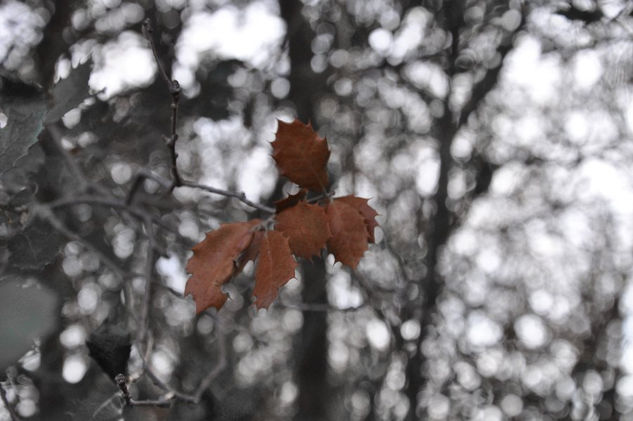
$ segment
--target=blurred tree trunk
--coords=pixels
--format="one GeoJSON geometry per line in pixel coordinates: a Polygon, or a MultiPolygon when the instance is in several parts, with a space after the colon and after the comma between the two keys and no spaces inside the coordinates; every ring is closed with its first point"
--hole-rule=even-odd
{"type": "MultiPolygon", "coordinates": [[[[464,209],[462,214],[456,215],[448,206],[448,187],[450,173],[455,163],[451,153],[451,148],[458,131],[467,124],[469,116],[477,110],[496,85],[506,56],[512,50],[514,37],[524,26],[526,12],[522,10],[521,21],[517,28],[501,41],[496,50],[500,57],[499,64],[490,68],[480,80],[473,85],[470,98],[459,111],[451,107],[451,98],[453,94],[453,79],[457,72],[456,63],[462,47],[460,43],[460,33],[464,26],[463,13],[464,1],[444,2],[440,16],[443,27],[451,36],[451,44],[446,54],[445,69],[448,80],[448,91],[443,103],[443,111],[434,128],[434,135],[438,142],[439,172],[436,190],[431,200],[434,206],[434,211],[427,221],[419,221],[418,225],[428,227],[424,236],[426,249],[425,262],[426,274],[419,279],[420,295],[410,303],[410,307],[404,312],[404,320],[412,318],[420,322],[420,334],[416,341],[416,346],[408,361],[406,368],[407,383],[406,392],[410,405],[407,420],[416,420],[420,418],[416,413],[419,394],[425,386],[427,379],[424,370],[425,358],[421,351],[421,345],[431,332],[433,317],[436,312],[438,300],[442,291],[444,281],[438,271],[439,255],[457,224],[457,218],[463,218],[468,209],[464,209]]],[[[474,151],[468,164],[474,171],[477,184],[469,199],[471,203],[477,196],[487,193],[495,168],[485,157],[474,151]]],[[[420,219],[424,217],[420,211],[420,219]]]]}
{"type": "Polygon", "coordinates": [[[56,63],[59,56],[66,52],[68,45],[64,38],[64,32],[69,25],[73,11],[76,9],[76,1],[61,1],[59,2],[44,2],[47,9],[51,14],[50,19],[44,29],[42,36],[42,40],[36,48],[35,52],[36,66],[38,73],[39,83],[46,88],[52,84],[54,77],[56,63]]]}
{"type": "Polygon", "coordinates": [[[407,382],[406,393],[410,406],[407,419],[412,421],[419,418],[416,412],[419,393],[425,384],[427,378],[423,372],[424,358],[420,348],[423,342],[428,335],[432,322],[432,317],[436,310],[437,301],[442,289],[442,280],[437,271],[439,252],[448,239],[451,229],[451,213],[447,206],[449,176],[453,161],[450,150],[457,130],[457,120],[454,116],[449,103],[452,89],[451,83],[455,70],[455,63],[459,50],[459,33],[461,20],[460,11],[460,2],[444,4],[443,17],[445,29],[451,34],[451,46],[448,53],[446,70],[449,82],[449,89],[444,101],[443,114],[438,121],[436,127],[436,134],[438,142],[440,167],[436,191],[432,199],[435,209],[427,224],[428,229],[425,236],[425,244],[427,251],[425,258],[426,274],[420,280],[420,288],[421,294],[410,304],[414,307],[409,313],[407,318],[412,317],[419,321],[421,329],[420,334],[416,342],[416,347],[407,364],[406,369],[407,382]]]}
{"type": "MultiPolygon", "coordinates": [[[[322,420],[327,418],[326,403],[329,399],[327,376],[327,313],[320,311],[303,311],[303,326],[299,338],[299,343],[297,347],[296,374],[296,379],[299,388],[298,409],[295,419],[310,421],[322,420]]],[[[327,302],[325,283],[325,268],[323,259],[315,259],[314,262],[303,262],[301,268],[303,279],[303,288],[302,297],[305,302],[315,302],[322,303],[327,302]]]]}
{"type": "MultiPolygon", "coordinates": [[[[304,421],[325,419],[327,415],[325,402],[327,402],[327,313],[304,311],[302,329],[299,336],[296,357],[296,380],[299,391],[296,419],[304,421]]],[[[290,84],[289,99],[294,105],[299,119],[304,122],[315,122],[314,101],[315,93],[322,93],[324,88],[324,79],[313,72],[311,66],[312,52],[310,47],[314,34],[309,24],[301,13],[302,3],[294,0],[279,0],[281,15],[286,24],[290,64],[289,80],[290,84]]],[[[303,281],[302,301],[310,303],[327,303],[325,269],[323,259],[315,259],[313,262],[302,261],[301,270],[303,281]]]]}

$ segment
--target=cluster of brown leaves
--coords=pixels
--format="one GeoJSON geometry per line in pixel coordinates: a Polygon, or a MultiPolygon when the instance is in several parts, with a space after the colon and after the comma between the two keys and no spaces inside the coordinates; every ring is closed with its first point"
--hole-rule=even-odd
{"type": "Polygon", "coordinates": [[[191,275],[186,285],[185,294],[192,294],[198,314],[211,306],[220,309],[227,300],[227,296],[222,290],[222,286],[243,269],[247,262],[258,260],[255,272],[255,286],[253,292],[256,308],[268,307],[278,295],[278,289],[295,276],[296,261],[293,256],[309,259],[320,254],[325,247],[335,256],[336,260],[353,268],[357,266],[369,244],[374,242],[374,234],[376,211],[368,205],[368,199],[351,196],[347,196],[330,199],[327,194],[328,177],[326,167],[330,152],[325,138],[320,138],[311,126],[296,120],[291,123],[278,122],[276,137],[272,143],[274,159],[281,174],[300,186],[300,191],[275,203],[274,230],[265,229],[270,225],[258,219],[222,225],[219,229],[209,232],[204,240],[193,247],[193,255],[188,261],[187,270],[191,275]],[[309,190],[325,194],[320,202],[306,199],[309,190]]]}

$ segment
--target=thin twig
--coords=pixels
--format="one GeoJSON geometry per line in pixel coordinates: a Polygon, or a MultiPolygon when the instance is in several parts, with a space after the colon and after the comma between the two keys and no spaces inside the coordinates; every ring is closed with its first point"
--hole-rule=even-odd
{"type": "Polygon", "coordinates": [[[291,303],[280,300],[279,304],[284,307],[308,312],[339,312],[341,313],[358,311],[367,305],[365,302],[361,303],[360,305],[343,308],[335,307],[328,304],[320,303],[291,303]]]}
{"type": "Polygon", "coordinates": [[[125,375],[121,373],[120,373],[115,376],[115,381],[121,392],[124,400],[125,404],[130,404],[131,399],[127,385],[127,380],[125,375]]]}
{"type": "Polygon", "coordinates": [[[151,48],[161,76],[167,85],[171,99],[171,128],[170,137],[167,138],[167,146],[169,147],[171,159],[171,170],[173,179],[173,183],[170,190],[178,186],[182,185],[182,180],[178,171],[177,164],[177,160],[176,143],[178,139],[177,129],[178,119],[178,112],[181,89],[179,82],[170,78],[160,57],[153,38],[153,29],[150,20],[146,19],[143,24],[143,34],[150,44],[151,48]]]}
{"type": "Polygon", "coordinates": [[[154,173],[144,168],[137,172],[131,188],[126,199],[126,204],[129,205],[133,203],[135,197],[143,183],[146,179],[150,179],[156,182],[164,188],[170,191],[172,184],[167,180],[154,173]]]}
{"type": "Polygon", "coordinates": [[[77,241],[98,257],[100,261],[118,277],[123,285],[123,289],[127,305],[132,306],[132,289],[131,284],[127,281],[129,277],[135,274],[125,272],[117,263],[91,243],[66,227],[60,219],[55,216],[50,207],[41,204],[34,208],[34,214],[47,222],[56,230],[70,240],[77,241]]]}
{"type": "Polygon", "coordinates": [[[226,339],[224,335],[218,332],[218,358],[216,366],[211,370],[209,372],[201,382],[194,395],[197,402],[199,402],[205,390],[209,387],[211,383],[220,373],[227,365],[227,358],[226,339]]]}
{"type": "MultiPolygon", "coordinates": [[[[182,178],[178,170],[177,161],[176,143],[178,139],[177,129],[178,123],[178,113],[181,88],[178,81],[170,78],[160,57],[153,38],[153,29],[149,19],[146,19],[143,24],[143,32],[144,36],[148,41],[152,50],[154,58],[159,70],[159,73],[169,89],[169,93],[171,97],[171,125],[170,136],[165,138],[170,151],[171,161],[171,169],[173,180],[170,191],[177,187],[184,186],[194,188],[202,189],[212,193],[235,198],[252,207],[268,213],[274,213],[274,209],[248,200],[243,192],[238,193],[199,184],[187,181],[182,178]]],[[[128,196],[128,203],[129,203],[132,196],[128,196]]]]}
{"type": "Polygon", "coordinates": [[[330,191],[326,193],[322,193],[316,196],[306,200],[307,203],[314,203],[318,202],[323,199],[329,199],[334,196],[335,192],[334,191],[330,191]]]}
{"type": "Polygon", "coordinates": [[[183,181],[181,186],[201,189],[212,193],[229,197],[235,198],[248,205],[256,209],[269,213],[274,213],[275,209],[252,201],[246,198],[245,193],[241,192],[233,192],[213,187],[195,183],[186,181],[183,181]]]}
{"type": "Polygon", "coordinates": [[[149,400],[139,400],[131,399],[129,403],[129,405],[134,406],[143,406],[164,407],[168,407],[172,405],[173,399],[161,398],[163,399],[149,400]]]}
{"type": "MultiPolygon", "coordinates": [[[[164,397],[159,399],[151,400],[137,400],[132,398],[129,391],[127,384],[128,379],[124,374],[120,373],[115,378],[116,383],[119,388],[121,396],[125,405],[132,406],[148,406],[167,407],[171,405],[173,398],[168,398],[164,397]]],[[[111,398],[105,403],[108,403],[113,399],[111,398]]]]}
{"type": "Polygon", "coordinates": [[[179,391],[160,379],[151,369],[147,361],[147,357],[141,353],[139,354],[143,363],[143,370],[157,386],[167,392],[166,396],[159,400],[137,401],[133,401],[129,404],[135,405],[142,401],[141,405],[149,405],[162,406],[166,405],[171,401],[176,399],[197,404],[200,402],[205,391],[227,365],[227,358],[226,339],[223,334],[218,333],[218,350],[217,363],[204,377],[196,389],[194,393],[187,393],[179,391]]]}
{"type": "Polygon", "coordinates": [[[105,198],[97,196],[89,196],[80,196],[63,198],[47,203],[47,204],[51,209],[65,206],[81,204],[92,204],[121,209],[125,210],[137,218],[143,220],[145,216],[145,213],[139,209],[124,202],[113,198],[105,198]]]}
{"type": "Polygon", "coordinates": [[[390,330],[392,334],[391,340],[397,337],[398,331],[398,321],[388,315],[383,309],[381,305],[373,304],[371,302],[377,302],[379,303],[383,301],[380,297],[377,297],[376,290],[377,289],[375,285],[370,285],[369,281],[360,273],[357,271],[353,271],[354,276],[351,278],[356,281],[367,296],[367,302],[371,307],[372,311],[381,319],[390,330]]]}
{"type": "MultiPolygon", "coordinates": [[[[143,221],[148,214],[148,212],[135,206],[127,204],[123,201],[114,198],[94,196],[78,196],[76,197],[63,198],[51,202],[47,202],[46,205],[53,209],[58,207],[69,206],[80,204],[87,204],[104,206],[123,210],[140,220],[143,221]]],[[[174,233],[178,231],[171,227],[159,218],[153,215],[149,215],[154,223],[168,231],[174,233]]]]}
{"type": "Polygon", "coordinates": [[[170,400],[176,398],[188,402],[197,403],[194,396],[177,390],[172,387],[161,379],[154,373],[150,367],[146,357],[139,351],[139,355],[143,364],[143,369],[144,371],[156,385],[168,393],[168,395],[164,398],[170,400]]]}
{"type": "MultiPolygon", "coordinates": [[[[106,197],[110,196],[109,191],[101,185],[90,181],[89,178],[69,152],[64,147],[62,143],[62,135],[61,130],[58,124],[52,124],[47,126],[48,131],[52,140],[52,143],[64,160],[74,180],[76,180],[79,184],[79,189],[81,193],[92,191],[106,197]]],[[[127,219],[128,215],[121,215],[129,223],[127,219]]]]}
{"type": "Polygon", "coordinates": [[[179,83],[175,80],[174,80],[170,89],[171,97],[172,95],[171,112],[171,137],[168,142],[168,145],[170,150],[172,175],[174,179],[174,183],[171,189],[182,184],[182,180],[178,171],[177,160],[178,155],[176,151],[176,144],[178,137],[176,130],[177,126],[178,110],[180,87],[179,83]]]}
{"type": "Polygon", "coordinates": [[[70,155],[67,150],[63,146],[61,140],[62,136],[60,128],[55,124],[46,126],[53,144],[62,156],[74,180],[79,183],[81,192],[85,192],[89,186],[89,182],[85,175],[76,162],[70,155]]]}
{"type": "MultiPolygon", "coordinates": [[[[145,226],[148,242],[146,262],[144,274],[145,280],[145,290],[142,298],[141,317],[141,321],[137,339],[139,346],[144,342],[149,331],[149,314],[151,305],[152,291],[152,276],[154,267],[154,263],[155,236],[152,222],[149,217],[146,216],[144,226],[145,226]]],[[[148,346],[146,352],[149,353],[149,348],[148,346]]]]}
{"type": "MultiPolygon", "coordinates": [[[[120,398],[120,394],[118,393],[119,392],[115,393],[106,400],[94,411],[92,415],[92,419],[96,419],[97,415],[114,401],[117,397],[120,398]]],[[[116,409],[118,409],[120,412],[121,408],[120,407],[116,409]]]]}
{"type": "Polygon", "coordinates": [[[155,61],[158,67],[160,75],[171,88],[171,80],[159,56],[153,37],[153,30],[150,19],[148,17],[143,23],[142,29],[144,37],[149,41],[154,57],[155,61]]]}
{"type": "MultiPolygon", "coordinates": [[[[57,123],[46,126],[53,144],[66,163],[69,170],[74,180],[76,180],[79,184],[79,189],[82,194],[91,191],[107,197],[111,195],[106,188],[99,184],[92,182],[76,161],[64,147],[62,143],[62,137],[61,130],[57,123]]],[[[127,219],[128,215],[122,215],[123,219],[129,222],[127,219]]]]}
{"type": "Polygon", "coordinates": [[[21,419],[13,407],[8,401],[4,387],[1,383],[0,385],[0,398],[2,401],[5,407],[9,413],[12,421],[21,421],[21,419]]]}
{"type": "Polygon", "coordinates": [[[41,204],[34,207],[34,215],[46,221],[47,222],[60,233],[69,239],[81,243],[84,247],[98,256],[102,263],[124,282],[126,278],[126,273],[119,267],[120,266],[104,253],[82,237],[69,229],[63,224],[61,220],[57,218],[48,206],[41,204]]]}

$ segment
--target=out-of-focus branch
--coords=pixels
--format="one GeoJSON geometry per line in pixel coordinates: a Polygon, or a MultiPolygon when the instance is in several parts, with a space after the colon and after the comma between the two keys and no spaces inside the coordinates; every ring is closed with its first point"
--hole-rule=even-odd
{"type": "Polygon", "coordinates": [[[279,304],[282,306],[287,308],[310,312],[340,312],[338,313],[354,312],[359,310],[367,305],[365,302],[359,305],[343,308],[335,307],[331,305],[327,304],[319,303],[290,303],[280,299],[279,304]]]}
{"type": "Polygon", "coordinates": [[[115,381],[121,392],[125,403],[130,405],[131,397],[129,391],[127,387],[126,377],[125,375],[120,373],[115,376],[115,381]]]}
{"type": "MultiPolygon", "coordinates": [[[[246,198],[245,192],[235,192],[193,182],[184,180],[181,177],[179,186],[200,189],[212,193],[224,196],[230,198],[235,198],[249,206],[268,213],[274,213],[274,209],[270,207],[254,202],[246,198]]],[[[175,185],[162,177],[146,169],[141,169],[136,175],[134,181],[126,199],[126,204],[130,205],[134,202],[134,198],[138,192],[142,184],[146,179],[150,179],[156,182],[162,187],[169,190],[175,185]]],[[[319,200],[324,196],[321,196],[315,199],[319,200]]]]}
{"type": "Polygon", "coordinates": [[[178,112],[181,89],[179,82],[170,78],[163,63],[160,58],[153,37],[153,29],[149,19],[146,19],[143,24],[143,34],[150,44],[160,75],[167,85],[171,99],[171,128],[170,135],[167,139],[167,146],[169,147],[171,160],[171,170],[174,183],[171,188],[172,189],[182,184],[182,180],[178,171],[177,164],[177,160],[176,143],[178,139],[177,129],[178,119],[178,112]]]}
{"type": "Polygon", "coordinates": [[[418,412],[419,392],[423,389],[427,379],[421,374],[425,359],[421,350],[421,346],[428,333],[430,324],[442,289],[442,280],[436,271],[440,250],[450,234],[450,211],[447,205],[449,176],[453,163],[451,148],[455,136],[458,130],[450,102],[453,90],[453,79],[457,71],[456,64],[460,51],[460,33],[463,23],[463,2],[444,2],[443,10],[444,29],[451,33],[451,45],[447,52],[447,65],[448,91],[443,105],[444,111],[437,123],[439,162],[439,171],[436,191],[433,196],[435,211],[430,218],[425,239],[427,246],[427,253],[424,259],[426,273],[417,280],[421,291],[405,310],[403,317],[417,319],[420,325],[420,333],[415,341],[415,349],[409,357],[405,370],[408,382],[406,389],[406,394],[409,401],[409,409],[406,420],[411,421],[418,419],[418,412]]]}
{"type": "Polygon", "coordinates": [[[121,269],[117,263],[108,256],[82,237],[68,229],[54,214],[48,206],[44,205],[38,205],[34,210],[34,215],[46,221],[60,233],[69,239],[81,243],[84,247],[97,255],[104,265],[123,281],[126,277],[126,273],[121,269]]]}
{"type": "Polygon", "coordinates": [[[168,190],[172,189],[172,183],[160,176],[144,168],[137,172],[129,192],[126,199],[126,204],[131,205],[133,202],[135,197],[143,183],[146,179],[152,180],[159,184],[162,187],[168,190]]]}
{"type": "Polygon", "coordinates": [[[99,260],[116,276],[119,278],[123,285],[123,290],[125,294],[126,301],[130,306],[132,302],[132,287],[128,280],[131,276],[137,275],[133,273],[128,273],[121,268],[115,261],[84,238],[67,228],[60,219],[56,217],[49,206],[45,205],[38,205],[34,210],[34,215],[46,221],[56,230],[61,234],[70,240],[76,241],[93,253],[98,256],[99,260]]]}
{"type": "MultiPolygon", "coordinates": [[[[153,371],[149,365],[146,356],[139,352],[143,365],[143,371],[155,384],[167,393],[164,397],[154,400],[149,400],[137,401],[130,398],[126,403],[132,406],[169,406],[173,400],[179,400],[196,404],[199,403],[205,391],[227,365],[227,356],[226,339],[224,334],[218,334],[218,351],[217,362],[213,368],[207,373],[193,393],[188,393],[177,390],[159,378],[153,371]]],[[[124,390],[119,386],[122,392],[124,390]]]]}
{"type": "MultiPolygon", "coordinates": [[[[145,210],[129,204],[124,201],[111,197],[105,197],[84,195],[59,199],[45,204],[52,209],[60,207],[77,205],[78,204],[86,204],[103,206],[117,209],[121,209],[137,218],[141,221],[144,221],[148,214],[145,210]]],[[[160,218],[150,215],[151,219],[156,225],[160,226],[166,230],[173,233],[178,232],[173,228],[163,222],[160,218]]]]}
{"type": "MultiPolygon", "coordinates": [[[[144,271],[145,287],[142,299],[140,321],[140,325],[137,334],[137,341],[139,348],[145,341],[149,331],[149,318],[152,296],[152,278],[155,261],[155,256],[154,252],[156,245],[156,241],[152,222],[150,218],[146,216],[144,224],[148,241],[147,248],[147,253],[144,271]]],[[[139,349],[140,352],[150,353],[151,347],[148,345],[146,350],[139,349]]]]}
{"type": "Polygon", "coordinates": [[[51,124],[46,126],[53,144],[62,156],[67,166],[75,181],[79,183],[81,192],[85,192],[91,186],[87,178],[75,160],[70,155],[67,150],[63,147],[61,139],[62,137],[61,130],[57,124],[51,124]]]}
{"type": "Polygon", "coordinates": [[[227,354],[226,339],[224,334],[218,334],[218,360],[216,366],[208,372],[208,373],[199,385],[194,394],[195,399],[196,403],[200,401],[205,390],[209,387],[211,383],[220,373],[227,365],[227,354]]]}
{"type": "Polygon", "coordinates": [[[458,127],[464,126],[467,122],[471,114],[477,109],[488,94],[497,84],[504,61],[507,55],[513,48],[514,39],[517,33],[522,30],[525,24],[525,12],[522,10],[520,24],[512,33],[507,35],[506,39],[502,43],[497,49],[497,52],[500,56],[499,63],[494,67],[488,70],[482,79],[473,86],[470,98],[461,109],[458,121],[458,127]]]}
{"type": "Polygon", "coordinates": [[[0,386],[0,398],[2,401],[11,418],[12,421],[21,421],[21,419],[13,407],[8,401],[4,387],[1,383],[0,386]]]}

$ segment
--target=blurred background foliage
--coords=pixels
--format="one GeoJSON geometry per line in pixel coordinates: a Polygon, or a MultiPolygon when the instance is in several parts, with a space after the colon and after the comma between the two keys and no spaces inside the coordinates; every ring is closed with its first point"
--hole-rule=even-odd
{"type": "Polygon", "coordinates": [[[3,419],[284,420],[368,420],[471,419],[476,420],[633,419],[632,289],[633,187],[632,5],[628,1],[411,0],[239,0],[73,1],[7,0],[0,4],[0,325],[3,419]],[[225,287],[231,297],[223,309],[195,316],[191,298],[182,298],[189,248],[222,223],[262,215],[234,199],[184,187],[173,190],[138,173],[171,178],[169,151],[163,136],[169,135],[170,97],[141,29],[144,18],[152,21],[154,42],[168,70],[182,87],[177,147],[179,171],[189,180],[237,192],[266,205],[295,190],[276,174],[270,154],[277,119],[311,121],[333,150],[329,168],[337,195],[365,196],[380,213],[376,241],[354,272],[342,268],[331,256],[304,263],[270,310],[256,312],[250,301],[252,267],[225,287]],[[133,399],[170,399],[170,406],[124,406],[111,375],[126,370],[133,399]],[[193,393],[206,375],[210,382],[196,405],[169,394],[170,389],[193,393]],[[130,359],[112,353],[133,344],[130,359]],[[134,196],[128,194],[139,179],[143,186],[134,196]]]}

